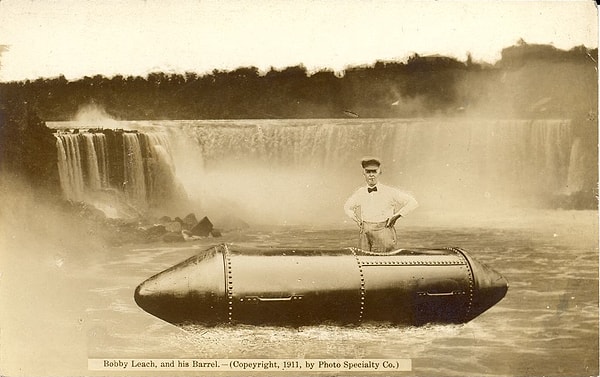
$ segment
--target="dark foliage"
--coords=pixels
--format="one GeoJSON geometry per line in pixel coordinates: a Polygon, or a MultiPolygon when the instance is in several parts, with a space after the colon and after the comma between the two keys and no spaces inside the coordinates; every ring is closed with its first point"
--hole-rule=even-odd
{"type": "Polygon", "coordinates": [[[73,81],[66,80],[64,76],[48,79],[0,84],[1,93],[5,98],[18,99],[37,109],[39,116],[46,120],[71,120],[83,106],[94,104],[104,109],[108,115],[117,119],[226,119],[257,118],[341,118],[353,113],[361,117],[417,117],[441,115],[448,116],[462,115],[463,110],[476,107],[487,108],[496,116],[525,117],[556,117],[575,110],[588,111],[597,96],[597,89],[591,87],[567,88],[573,75],[583,82],[597,82],[596,64],[597,50],[590,50],[582,46],[566,51],[543,45],[529,45],[522,43],[502,50],[502,59],[494,66],[474,63],[470,57],[464,62],[441,56],[412,56],[405,62],[378,62],[372,66],[348,68],[341,77],[328,70],[309,74],[303,66],[288,67],[282,70],[272,69],[261,76],[257,67],[245,67],[230,71],[216,71],[202,76],[190,72],[183,74],[152,73],[145,77],[124,77],[119,75],[109,78],[98,75],[73,81]],[[555,104],[542,113],[531,114],[531,105],[545,97],[550,90],[555,104]],[[559,64],[566,65],[561,70],[567,78],[565,82],[557,81],[553,69],[559,64]],[[575,90],[573,100],[559,98],[562,94],[575,90]],[[527,69],[534,69],[535,75],[514,76],[527,69]],[[506,79],[507,73],[516,78],[512,82],[506,79]],[[517,112],[508,114],[504,107],[517,112]]]}
{"type": "Polygon", "coordinates": [[[7,96],[3,87],[0,91],[0,172],[11,174],[17,174],[26,180],[34,186],[46,186],[52,194],[58,193],[58,187],[56,140],[52,132],[38,116],[34,107],[20,96],[7,96]]]}

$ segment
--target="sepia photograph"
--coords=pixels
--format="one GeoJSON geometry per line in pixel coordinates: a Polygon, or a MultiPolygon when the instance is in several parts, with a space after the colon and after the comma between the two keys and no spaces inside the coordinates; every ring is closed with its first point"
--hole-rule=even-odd
{"type": "Polygon", "coordinates": [[[503,1],[447,0],[237,0],[39,0],[0,0],[0,376],[426,376],[599,376],[598,67],[598,7],[593,0],[525,0],[503,1]]]}

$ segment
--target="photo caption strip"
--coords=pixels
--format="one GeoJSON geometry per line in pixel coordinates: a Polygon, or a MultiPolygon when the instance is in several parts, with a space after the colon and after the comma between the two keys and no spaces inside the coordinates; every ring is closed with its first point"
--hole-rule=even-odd
{"type": "Polygon", "coordinates": [[[278,371],[303,371],[330,372],[345,371],[349,372],[412,371],[412,359],[142,359],[96,358],[88,360],[88,369],[95,371],[209,371],[219,372],[278,371]]]}

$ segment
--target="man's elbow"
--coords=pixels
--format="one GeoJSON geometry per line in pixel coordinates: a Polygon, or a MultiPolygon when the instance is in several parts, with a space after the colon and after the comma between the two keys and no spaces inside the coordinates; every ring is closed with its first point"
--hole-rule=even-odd
{"type": "Polygon", "coordinates": [[[419,208],[419,204],[415,198],[411,197],[409,201],[406,204],[404,208],[405,208],[405,213],[407,213],[411,212],[417,208],[418,206],[419,208]]]}

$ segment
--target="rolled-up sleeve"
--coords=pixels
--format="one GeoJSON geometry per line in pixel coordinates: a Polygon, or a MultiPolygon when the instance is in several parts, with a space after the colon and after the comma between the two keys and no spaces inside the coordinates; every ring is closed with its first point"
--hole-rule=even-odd
{"type": "Polygon", "coordinates": [[[344,205],[344,211],[347,216],[352,219],[354,219],[356,212],[355,213],[357,206],[358,208],[357,196],[357,192],[354,193],[348,198],[344,205]]]}

